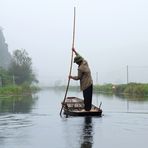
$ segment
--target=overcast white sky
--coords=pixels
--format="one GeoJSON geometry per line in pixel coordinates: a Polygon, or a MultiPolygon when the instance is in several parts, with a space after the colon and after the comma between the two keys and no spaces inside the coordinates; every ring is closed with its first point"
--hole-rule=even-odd
{"type": "MultiPolygon", "coordinates": [[[[34,69],[41,83],[52,84],[57,80],[61,80],[65,85],[68,75],[70,62],[72,41],[73,10],[76,5],[76,39],[75,46],[78,51],[89,63],[94,81],[96,81],[96,74],[98,71],[98,83],[106,83],[110,82],[115,83],[126,83],[126,65],[129,65],[129,81],[139,81],[148,82],[148,37],[148,0],[78,0],[0,0],[0,26],[4,28],[3,32],[9,47],[11,54],[13,50],[22,48],[26,49],[30,56],[32,57],[34,69]]],[[[77,66],[73,65],[73,75],[77,74],[77,66]]]]}

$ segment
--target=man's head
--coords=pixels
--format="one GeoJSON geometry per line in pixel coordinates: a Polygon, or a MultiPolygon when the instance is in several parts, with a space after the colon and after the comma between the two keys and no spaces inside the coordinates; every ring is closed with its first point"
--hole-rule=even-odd
{"type": "Polygon", "coordinates": [[[79,64],[83,61],[83,58],[79,55],[77,55],[74,59],[74,63],[79,64]]]}

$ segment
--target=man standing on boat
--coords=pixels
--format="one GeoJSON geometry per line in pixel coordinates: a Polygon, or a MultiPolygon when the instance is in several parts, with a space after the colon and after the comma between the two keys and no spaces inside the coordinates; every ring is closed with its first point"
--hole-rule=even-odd
{"type": "Polygon", "coordinates": [[[70,76],[68,77],[74,80],[80,80],[80,87],[83,92],[84,102],[84,108],[86,111],[90,111],[91,110],[92,100],[93,87],[93,83],[91,75],[91,72],[87,62],[83,57],[78,54],[74,48],[72,49],[75,54],[76,55],[74,59],[74,64],[75,62],[78,66],[78,75],[76,76],[70,76]]]}

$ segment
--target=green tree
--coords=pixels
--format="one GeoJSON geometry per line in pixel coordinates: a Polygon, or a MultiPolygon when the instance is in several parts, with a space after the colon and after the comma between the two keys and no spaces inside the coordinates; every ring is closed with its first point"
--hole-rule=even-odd
{"type": "Polygon", "coordinates": [[[0,68],[0,87],[4,87],[5,86],[13,84],[12,83],[12,78],[8,73],[8,71],[1,67],[0,68]]]}
{"type": "Polygon", "coordinates": [[[32,60],[29,56],[25,49],[21,49],[21,50],[18,49],[13,52],[12,59],[9,70],[10,75],[13,75],[15,83],[16,84],[20,85],[26,83],[30,85],[33,82],[37,82],[37,80],[34,73],[33,74],[32,65],[32,60]]]}

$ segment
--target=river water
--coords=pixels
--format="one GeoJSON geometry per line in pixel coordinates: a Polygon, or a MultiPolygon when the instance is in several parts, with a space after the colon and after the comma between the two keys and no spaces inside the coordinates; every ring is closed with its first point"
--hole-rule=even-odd
{"type": "MultiPolygon", "coordinates": [[[[30,96],[22,96],[5,98],[1,97],[0,100],[0,148],[147,148],[148,142],[147,138],[148,136],[148,99],[134,98],[126,98],[114,96],[106,95],[93,95],[93,103],[99,106],[100,102],[102,102],[103,116],[101,117],[73,117],[65,118],[63,115],[62,119],[59,114],[61,107],[61,101],[63,100],[64,92],[56,90],[45,90],[30,96]]],[[[68,96],[73,96],[82,97],[81,93],[68,92],[68,96]]]]}

